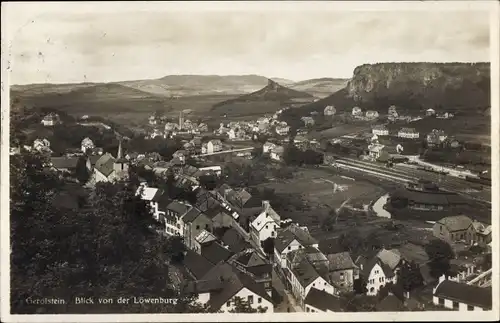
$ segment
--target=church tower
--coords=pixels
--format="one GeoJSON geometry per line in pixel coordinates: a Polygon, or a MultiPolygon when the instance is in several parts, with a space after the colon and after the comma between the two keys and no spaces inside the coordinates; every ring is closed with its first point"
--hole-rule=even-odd
{"type": "Polygon", "coordinates": [[[128,177],[129,168],[128,161],[123,156],[122,146],[122,142],[120,139],[117,155],[113,165],[113,168],[118,178],[123,179],[124,177],[128,177]]]}

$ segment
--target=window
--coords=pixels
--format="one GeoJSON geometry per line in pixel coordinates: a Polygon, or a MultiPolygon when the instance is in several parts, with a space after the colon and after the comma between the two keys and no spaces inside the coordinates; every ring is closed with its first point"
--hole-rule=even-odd
{"type": "Polygon", "coordinates": [[[258,303],[262,303],[262,299],[260,296],[258,299],[258,303]]]}
{"type": "Polygon", "coordinates": [[[445,301],[443,298],[439,298],[438,302],[440,305],[444,305],[445,301]]]}
{"type": "Polygon", "coordinates": [[[266,225],[265,228],[268,229],[268,225],[266,225]]]}
{"type": "Polygon", "coordinates": [[[291,250],[291,246],[287,246],[289,247],[286,249],[291,250]]]}
{"type": "Polygon", "coordinates": [[[230,307],[231,305],[231,301],[228,301],[226,304],[227,307],[230,307]]]}
{"type": "Polygon", "coordinates": [[[200,228],[200,226],[198,224],[196,227],[196,230],[199,230],[200,228]]]}
{"type": "Polygon", "coordinates": [[[459,307],[459,303],[457,302],[453,302],[453,309],[458,309],[459,307]]]}
{"type": "Polygon", "coordinates": [[[468,305],[467,308],[468,311],[474,311],[474,306],[468,305]]]}
{"type": "Polygon", "coordinates": [[[253,295],[249,295],[248,298],[248,302],[249,304],[253,304],[253,295]]]}
{"type": "Polygon", "coordinates": [[[440,228],[440,232],[444,231],[443,230],[443,226],[441,224],[440,228]]]}
{"type": "Polygon", "coordinates": [[[275,231],[272,231],[271,234],[272,237],[276,236],[275,235],[275,231]]]}
{"type": "Polygon", "coordinates": [[[205,226],[206,231],[207,230],[209,230],[209,226],[207,223],[205,226]]]}
{"type": "Polygon", "coordinates": [[[342,271],[340,274],[341,279],[342,278],[344,278],[344,274],[342,271]]]}
{"type": "Polygon", "coordinates": [[[315,283],[313,283],[313,288],[315,285],[315,283]]]}
{"type": "Polygon", "coordinates": [[[310,308],[308,306],[306,309],[307,312],[310,312],[310,308]]]}
{"type": "Polygon", "coordinates": [[[302,247],[302,245],[299,245],[299,249],[303,248],[302,247]]]}

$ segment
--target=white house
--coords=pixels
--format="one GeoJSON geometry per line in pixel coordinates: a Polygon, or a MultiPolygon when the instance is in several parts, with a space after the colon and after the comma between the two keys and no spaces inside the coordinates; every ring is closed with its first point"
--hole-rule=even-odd
{"type": "Polygon", "coordinates": [[[217,152],[222,150],[222,144],[220,140],[210,140],[207,144],[207,153],[212,153],[217,152]]]}
{"type": "Polygon", "coordinates": [[[331,116],[335,115],[336,111],[335,107],[331,105],[327,106],[326,106],[323,112],[324,116],[331,116]]]}
{"type": "Polygon", "coordinates": [[[229,139],[232,140],[236,139],[236,130],[233,128],[231,128],[227,133],[229,139]]]}
{"type": "Polygon", "coordinates": [[[262,201],[263,211],[251,222],[250,227],[250,233],[252,238],[257,245],[260,245],[261,243],[269,238],[275,238],[278,230],[280,226],[280,222],[281,218],[270,205],[269,201],[262,201]]]}
{"type": "Polygon", "coordinates": [[[287,125],[281,125],[281,124],[276,126],[275,130],[277,134],[283,136],[288,134],[290,129],[291,128],[287,125]]]}
{"type": "Polygon", "coordinates": [[[366,118],[371,119],[375,119],[379,117],[379,113],[377,111],[371,110],[366,111],[366,115],[365,113],[366,118]]]}
{"type": "Polygon", "coordinates": [[[441,276],[437,285],[433,290],[433,304],[444,307],[449,309],[461,311],[487,311],[492,309],[492,287],[481,287],[471,284],[464,283],[448,280],[444,275],[441,276]]]}
{"type": "Polygon", "coordinates": [[[314,119],[311,117],[305,117],[307,116],[301,118],[301,119],[304,123],[305,126],[313,126],[315,123],[314,119]]]}
{"type": "Polygon", "coordinates": [[[300,249],[310,246],[318,249],[319,244],[317,240],[312,237],[309,233],[306,227],[300,227],[297,225],[292,223],[287,227],[281,230],[279,230],[274,244],[275,249],[274,252],[274,262],[278,264],[282,268],[286,268],[286,257],[289,252],[300,249]]]}
{"type": "Polygon", "coordinates": [[[420,134],[419,133],[415,128],[410,128],[404,127],[406,128],[401,128],[398,132],[398,137],[402,138],[413,139],[418,139],[420,134]]]}
{"type": "Polygon", "coordinates": [[[263,148],[263,153],[270,153],[277,145],[273,143],[269,142],[265,142],[267,143],[264,143],[263,148]]]}
{"type": "Polygon", "coordinates": [[[101,156],[96,162],[94,167],[94,171],[93,178],[95,182],[112,182],[129,178],[129,162],[122,155],[121,141],[118,150],[117,156],[115,159],[111,154],[107,153],[101,156]]]}
{"type": "Polygon", "coordinates": [[[266,291],[263,285],[255,282],[254,278],[227,263],[222,262],[211,268],[201,279],[187,284],[186,293],[196,294],[198,303],[205,304],[211,309],[227,313],[235,309],[236,302],[238,298],[247,302],[252,308],[256,309],[260,308],[265,309],[265,313],[274,313],[274,307],[271,298],[266,291]]]}
{"type": "Polygon", "coordinates": [[[202,167],[198,169],[201,172],[213,172],[218,176],[220,176],[222,174],[222,170],[221,166],[210,166],[206,167],[202,167]]]}
{"type": "Polygon", "coordinates": [[[389,131],[385,125],[376,125],[372,128],[372,132],[374,135],[381,136],[387,136],[389,135],[389,131]]]}
{"type": "Polygon", "coordinates": [[[153,214],[153,218],[157,221],[159,221],[159,213],[158,203],[155,198],[155,197],[158,193],[162,194],[158,188],[148,187],[147,183],[141,183],[136,192],[136,196],[140,195],[141,199],[147,202],[153,214]]]}
{"type": "Polygon", "coordinates": [[[41,122],[44,126],[53,126],[59,123],[60,122],[60,118],[58,114],[56,113],[50,113],[43,118],[41,122]]]}
{"type": "Polygon", "coordinates": [[[90,138],[87,137],[83,139],[81,143],[81,151],[85,153],[86,151],[90,149],[94,149],[95,147],[94,143],[93,142],[90,138]]]}
{"type": "Polygon", "coordinates": [[[371,158],[376,160],[376,159],[380,158],[382,151],[385,147],[386,146],[377,143],[373,143],[368,146],[369,154],[371,158]]]}
{"type": "Polygon", "coordinates": [[[367,295],[373,296],[378,294],[379,290],[388,283],[397,283],[397,272],[402,261],[399,251],[393,249],[391,250],[382,249],[375,257],[365,264],[361,265],[362,274],[367,284],[367,295]]]}
{"type": "Polygon", "coordinates": [[[271,151],[270,155],[271,159],[278,161],[282,161],[284,153],[284,147],[282,146],[275,146],[271,151]]]}
{"type": "Polygon", "coordinates": [[[352,112],[352,116],[362,116],[363,113],[361,108],[360,108],[356,106],[357,107],[353,107],[352,112]]]}
{"type": "Polygon", "coordinates": [[[40,152],[49,151],[50,153],[50,142],[48,139],[44,138],[42,139],[35,139],[33,143],[33,149],[38,151],[40,152]]]}
{"type": "Polygon", "coordinates": [[[437,113],[436,112],[434,109],[430,108],[426,110],[426,116],[433,116],[437,113]]]}

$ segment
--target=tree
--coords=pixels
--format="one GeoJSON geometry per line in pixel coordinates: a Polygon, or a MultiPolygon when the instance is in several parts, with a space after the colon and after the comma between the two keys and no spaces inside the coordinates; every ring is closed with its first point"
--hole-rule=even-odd
{"type": "Polygon", "coordinates": [[[165,242],[162,245],[162,251],[169,257],[171,262],[174,263],[178,263],[176,264],[182,263],[182,262],[184,258],[184,252],[186,251],[186,247],[183,241],[183,238],[179,236],[172,236],[167,238],[165,242]]]}
{"type": "Polygon", "coordinates": [[[400,283],[403,290],[408,292],[414,289],[423,285],[424,281],[422,275],[420,271],[420,267],[414,262],[405,262],[398,273],[398,277],[397,281],[400,283]]]}
{"type": "Polygon", "coordinates": [[[435,278],[439,278],[442,274],[449,274],[450,266],[450,260],[455,257],[453,250],[450,245],[446,242],[442,240],[438,239],[434,239],[425,246],[425,250],[429,258],[430,275],[435,278]]]}
{"type": "Polygon", "coordinates": [[[234,300],[234,309],[233,309],[228,312],[233,313],[264,313],[267,311],[267,307],[258,306],[257,308],[253,308],[248,301],[245,300],[240,297],[235,297],[234,300]]]}
{"type": "Polygon", "coordinates": [[[201,175],[199,178],[200,185],[204,188],[208,190],[214,190],[218,185],[218,179],[217,175],[213,174],[208,174],[206,175],[201,175]]]}
{"type": "Polygon", "coordinates": [[[304,163],[303,158],[303,154],[295,145],[291,144],[290,144],[286,146],[285,145],[283,157],[284,162],[288,165],[295,165],[300,166],[304,163]]]}
{"type": "Polygon", "coordinates": [[[265,240],[261,243],[261,245],[263,249],[266,254],[270,255],[274,254],[274,240],[273,238],[269,238],[265,240]]]}

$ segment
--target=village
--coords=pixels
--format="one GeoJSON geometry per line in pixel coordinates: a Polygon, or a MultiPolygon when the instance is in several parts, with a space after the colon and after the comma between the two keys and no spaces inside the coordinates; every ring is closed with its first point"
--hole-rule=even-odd
{"type": "MultiPolygon", "coordinates": [[[[278,110],[275,114],[248,121],[229,121],[212,130],[205,123],[191,121],[185,111],[180,112],[177,122],[153,114],[148,120],[146,140],[180,138],[183,148],[174,152],[169,161],[156,154],[145,154],[125,150],[122,143],[127,139],[120,136],[117,151],[105,151],[86,136],[81,142],[81,147],[72,149],[62,156],[51,156],[51,143],[45,138],[37,138],[32,145],[11,148],[11,155],[25,150],[50,156],[49,168],[89,189],[101,182],[108,183],[128,181],[131,168],[140,169],[158,179],[173,179],[175,186],[191,193],[192,200],[172,199],[165,190],[154,185],[152,178],[142,179],[136,193],[149,207],[157,225],[153,228],[161,239],[179,238],[186,247],[180,263],[170,264],[172,287],[183,295],[195,295],[199,302],[221,312],[233,310],[237,299],[245,300],[251,307],[266,312],[322,312],[432,310],[491,310],[491,224],[461,211],[461,207],[470,205],[469,198],[483,201],[492,182],[487,168],[465,168],[461,166],[426,162],[419,153],[423,141],[429,147],[459,148],[466,144],[438,129],[418,130],[418,121],[438,118],[445,120],[455,118],[452,113],[428,109],[421,117],[399,115],[395,106],[390,106],[386,116],[370,110],[364,112],[356,106],[341,117],[352,122],[315,132],[316,113],[302,117],[303,127],[294,130],[280,116],[288,107],[278,110]],[[276,209],[271,201],[252,193],[251,187],[232,187],[226,183],[226,163],[235,161],[252,165],[254,159],[265,157],[264,162],[279,168],[289,167],[291,145],[297,152],[316,152],[321,158],[304,158],[298,164],[304,177],[294,175],[286,179],[272,179],[268,187],[302,191],[335,210],[315,222],[299,208],[289,212],[276,209]],[[393,236],[408,235],[398,243],[366,241],[378,231],[393,236]],[[452,251],[447,268],[441,268],[432,256],[449,247],[452,251]],[[364,241],[350,241],[342,231],[354,224],[358,226],[364,241]],[[406,224],[405,213],[432,214],[431,218],[415,219],[416,229],[406,224]],[[89,175],[84,183],[75,178],[81,164],[89,175]],[[397,187],[390,195],[382,187],[397,187]],[[365,177],[382,185],[363,183],[365,177]],[[459,191],[465,187],[478,187],[475,191],[459,191]],[[330,179],[325,179],[327,172],[335,172],[330,179]],[[323,184],[321,193],[312,191],[323,184]],[[362,248],[352,246],[366,243],[362,248]]],[[[44,127],[54,127],[62,122],[57,113],[50,113],[40,121],[44,127]]],[[[338,116],[335,106],[325,106],[321,119],[335,120],[338,116]]],[[[323,210],[310,212],[320,214],[323,210]]]]}

